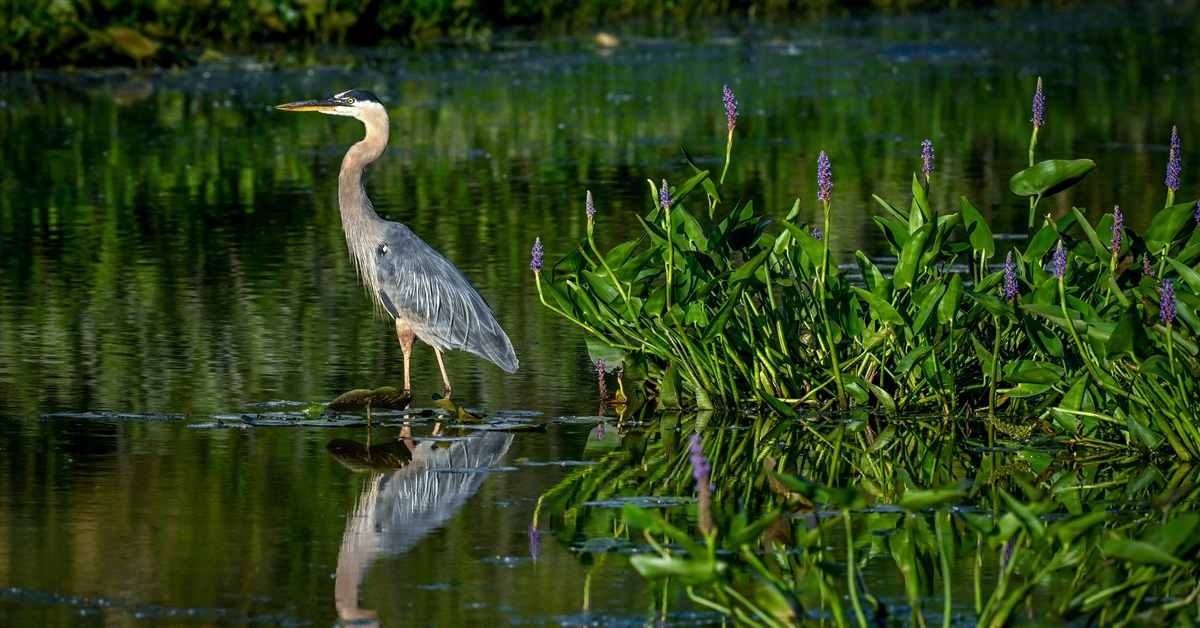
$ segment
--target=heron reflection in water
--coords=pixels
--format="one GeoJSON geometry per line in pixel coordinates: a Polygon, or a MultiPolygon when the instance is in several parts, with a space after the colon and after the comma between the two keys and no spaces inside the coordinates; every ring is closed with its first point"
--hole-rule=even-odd
{"type": "MultiPolygon", "coordinates": [[[[347,524],[338,558],[335,579],[335,600],[340,620],[355,623],[378,620],[374,611],[360,608],[361,587],[372,564],[382,558],[403,554],[414,547],[429,533],[449,521],[479,489],[488,475],[487,469],[494,468],[507,451],[512,441],[512,433],[479,431],[459,440],[426,440],[406,438],[373,446],[342,439],[331,441],[325,449],[348,468],[359,470],[392,466],[395,470],[377,475],[369,480],[347,524]]],[[[401,437],[411,435],[406,428],[401,437]]]]}
{"type": "Polygon", "coordinates": [[[381,156],[389,140],[389,118],[385,108],[372,92],[353,88],[329,98],[281,104],[278,109],[288,111],[311,111],[354,118],[364,123],[366,137],[352,146],[344,157],[339,175],[338,190],[342,226],[352,258],[368,291],[379,305],[393,317],[404,360],[404,389],[411,392],[410,361],[414,340],[421,340],[434,348],[443,380],[445,396],[450,397],[452,388],[442,357],[442,351],[448,349],[468,351],[493,362],[508,372],[515,372],[519,364],[509,339],[480,293],[456,266],[418,237],[405,225],[379,218],[366,194],[363,179],[364,168],[381,156]]]}

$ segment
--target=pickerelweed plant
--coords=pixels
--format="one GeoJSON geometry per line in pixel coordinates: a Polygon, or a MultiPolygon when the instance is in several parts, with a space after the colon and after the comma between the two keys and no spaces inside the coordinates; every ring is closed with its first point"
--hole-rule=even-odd
{"type": "Polygon", "coordinates": [[[1092,224],[1083,208],[1036,220],[1041,200],[1069,189],[1096,167],[1089,159],[1035,161],[1038,135],[1048,129],[1041,79],[1034,95],[1029,167],[1011,176],[1010,190],[1030,200],[1029,237],[1024,246],[1008,250],[1002,267],[991,228],[965,195],[953,210],[932,206],[933,143],[921,142],[922,175],[914,173],[907,207],[875,197],[884,212],[874,218],[897,261],[893,269],[882,268],[860,251],[853,258],[861,279],[850,280],[833,254],[834,155],[821,150],[816,160],[819,224],[803,224],[799,198],[782,217],[757,214],[751,201],[730,206],[724,174],[732,157],[738,105],[728,87],[723,94],[728,125],[725,168],[717,181],[684,150],[691,176],[674,187],[649,181],[652,207],[642,218],[643,236],[604,249],[589,218],[586,239],[550,267],[535,274],[542,303],[586,329],[591,356],[620,371],[625,392],[657,398],[661,407],[733,408],[762,403],[787,416],[805,404],[823,408],[871,405],[890,411],[985,409],[991,415],[1023,415],[1060,434],[1156,448],[1165,442],[1182,458],[1200,457],[1200,433],[1190,409],[1200,394],[1197,336],[1200,331],[1200,231],[1196,229],[1197,201],[1174,204],[1182,176],[1179,133],[1173,129],[1167,172],[1167,207],[1156,214],[1142,235],[1127,227],[1118,207],[1092,224]],[[1171,285],[1175,314],[1169,322],[1159,315],[1165,285],[1171,285]]]}

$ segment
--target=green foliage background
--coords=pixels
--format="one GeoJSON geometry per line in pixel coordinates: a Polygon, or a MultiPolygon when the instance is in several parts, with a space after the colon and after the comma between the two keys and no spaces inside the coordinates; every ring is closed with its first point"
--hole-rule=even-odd
{"type": "Polygon", "coordinates": [[[381,0],[50,0],[6,0],[0,7],[0,68],[147,64],[170,65],[193,62],[244,48],[251,43],[275,42],[371,45],[387,40],[423,40],[444,35],[487,39],[494,28],[526,25],[592,26],[630,18],[664,19],[779,16],[791,14],[838,13],[863,9],[901,11],[990,6],[1075,5],[1075,1],[1037,2],[1029,0],[954,0],[945,3],[928,0],[636,0],[609,2],[602,0],[404,0],[392,3],[381,0]]]}

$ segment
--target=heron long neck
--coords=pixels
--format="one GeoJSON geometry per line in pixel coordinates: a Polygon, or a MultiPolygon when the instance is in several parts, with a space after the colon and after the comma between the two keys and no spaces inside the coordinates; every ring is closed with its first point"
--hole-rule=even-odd
{"type": "Polygon", "coordinates": [[[366,137],[352,146],[343,159],[339,177],[339,202],[343,227],[348,235],[361,225],[380,220],[366,195],[362,177],[365,167],[377,159],[383,152],[387,145],[389,137],[389,120],[386,112],[380,107],[377,112],[373,112],[362,118],[366,131],[366,137]]]}

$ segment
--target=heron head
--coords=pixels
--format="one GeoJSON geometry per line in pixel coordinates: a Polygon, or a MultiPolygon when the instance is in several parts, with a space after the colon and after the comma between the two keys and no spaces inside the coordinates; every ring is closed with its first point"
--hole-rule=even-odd
{"type": "Polygon", "coordinates": [[[372,92],[362,89],[351,89],[329,98],[301,101],[277,105],[277,109],[288,111],[314,111],[327,114],[353,117],[361,120],[368,114],[383,110],[383,106],[379,100],[372,92]]]}

